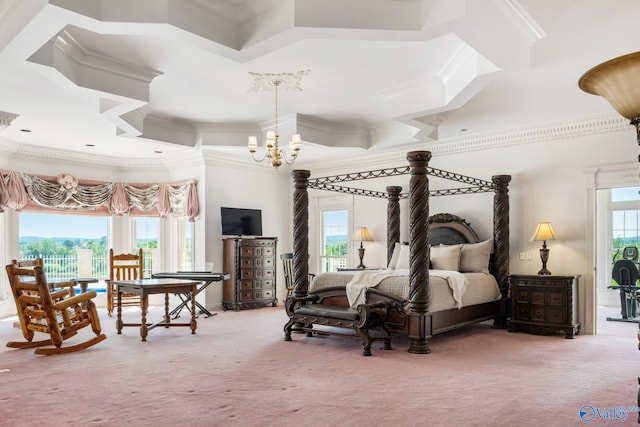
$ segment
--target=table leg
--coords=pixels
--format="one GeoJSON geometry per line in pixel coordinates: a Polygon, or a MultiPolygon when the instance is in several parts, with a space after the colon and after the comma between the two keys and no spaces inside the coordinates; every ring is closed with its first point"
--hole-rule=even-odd
{"type": "Polygon", "coordinates": [[[123,327],[122,316],[122,303],[121,305],[122,297],[122,292],[117,287],[117,319],[116,324],[117,334],[121,334],[121,331],[123,327]]]}
{"type": "Polygon", "coordinates": [[[146,339],[148,331],[146,313],[147,315],[148,301],[148,295],[144,292],[143,291],[143,296],[141,298],[141,311],[142,315],[141,324],[140,334],[141,332],[142,341],[146,341],[146,339]]]}
{"type": "Polygon", "coordinates": [[[165,292],[165,328],[169,328],[170,324],[169,305],[169,294],[165,292]]]}
{"type": "Polygon", "coordinates": [[[197,287],[194,285],[192,289],[191,296],[191,321],[190,326],[193,334],[197,333],[196,332],[197,323],[196,318],[196,299],[197,287]]]}

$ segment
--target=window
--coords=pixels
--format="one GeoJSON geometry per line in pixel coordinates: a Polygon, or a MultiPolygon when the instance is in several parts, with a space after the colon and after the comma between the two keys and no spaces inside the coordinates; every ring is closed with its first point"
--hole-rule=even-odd
{"type": "Polygon", "coordinates": [[[347,266],[348,252],[348,210],[341,209],[339,210],[321,210],[321,228],[322,236],[321,241],[322,246],[320,259],[322,272],[328,272],[337,271],[337,268],[343,268],[347,266]]]}
{"type": "Polygon", "coordinates": [[[194,227],[194,222],[189,222],[187,217],[176,218],[177,232],[178,262],[177,270],[189,271],[194,270],[193,243],[194,227]]]}
{"type": "Polygon", "coordinates": [[[100,279],[108,278],[107,268],[108,264],[107,243],[107,237],[109,233],[108,217],[100,216],[47,214],[22,212],[19,215],[19,259],[26,260],[42,257],[45,265],[45,273],[49,280],[69,280],[79,277],[94,277],[100,279]]]}
{"type": "Polygon", "coordinates": [[[159,264],[159,247],[158,242],[159,218],[153,217],[135,217],[135,231],[136,249],[143,249],[144,266],[143,277],[151,277],[152,273],[157,272],[157,267],[159,264]]]}

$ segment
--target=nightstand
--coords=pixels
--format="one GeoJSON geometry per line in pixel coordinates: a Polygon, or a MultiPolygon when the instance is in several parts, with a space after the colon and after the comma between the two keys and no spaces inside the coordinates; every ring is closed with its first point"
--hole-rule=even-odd
{"type": "Polygon", "coordinates": [[[550,334],[560,331],[565,331],[565,337],[570,339],[580,332],[577,311],[578,287],[579,276],[509,275],[511,306],[511,318],[509,322],[509,329],[511,333],[520,330],[537,334],[550,334]]]}

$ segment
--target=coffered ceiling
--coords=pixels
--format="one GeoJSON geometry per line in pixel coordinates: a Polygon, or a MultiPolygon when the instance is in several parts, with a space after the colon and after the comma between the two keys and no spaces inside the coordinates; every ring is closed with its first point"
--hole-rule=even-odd
{"type": "Polygon", "coordinates": [[[250,73],[302,73],[299,90],[278,91],[278,129],[285,144],[296,131],[303,135],[299,164],[327,161],[337,155],[349,158],[476,135],[485,132],[562,121],[612,111],[604,99],[580,91],[576,83],[583,72],[600,62],[637,50],[640,30],[634,18],[634,0],[299,0],[0,0],[0,112],[18,116],[7,126],[0,125],[0,146],[6,152],[66,152],[90,158],[172,160],[204,153],[232,159],[248,160],[247,136],[257,134],[259,141],[275,122],[275,92],[250,90],[255,81],[250,73]]]}

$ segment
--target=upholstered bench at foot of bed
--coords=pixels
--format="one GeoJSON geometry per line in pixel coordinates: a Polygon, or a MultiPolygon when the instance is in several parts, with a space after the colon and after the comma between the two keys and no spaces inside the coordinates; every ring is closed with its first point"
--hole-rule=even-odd
{"type": "Polygon", "coordinates": [[[311,304],[303,304],[294,309],[293,313],[289,313],[290,319],[285,326],[285,341],[291,341],[291,331],[306,331],[307,336],[312,336],[314,331],[320,334],[353,337],[355,335],[329,330],[314,330],[313,325],[354,330],[363,341],[363,356],[371,356],[371,344],[375,341],[384,341],[384,350],[391,350],[391,334],[384,323],[388,310],[387,304],[381,302],[369,305],[363,304],[354,308],[317,303],[311,304]],[[382,337],[372,337],[369,333],[369,329],[378,329],[381,333],[382,337]]]}

